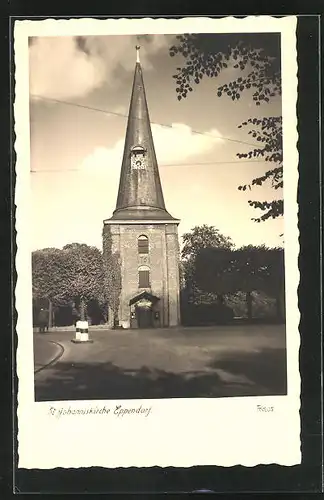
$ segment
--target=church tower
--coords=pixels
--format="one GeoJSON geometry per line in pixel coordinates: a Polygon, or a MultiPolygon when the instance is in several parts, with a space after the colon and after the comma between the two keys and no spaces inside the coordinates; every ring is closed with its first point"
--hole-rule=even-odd
{"type": "Polygon", "coordinates": [[[172,217],[166,210],[152,135],[141,67],[139,57],[139,49],[137,45],[137,57],[124,148],[116,207],[111,218],[104,221],[103,232],[103,251],[106,286],[106,296],[109,306],[109,324],[126,328],[145,328],[177,326],[180,321],[179,290],[179,253],[178,230],[179,220],[172,217]]]}

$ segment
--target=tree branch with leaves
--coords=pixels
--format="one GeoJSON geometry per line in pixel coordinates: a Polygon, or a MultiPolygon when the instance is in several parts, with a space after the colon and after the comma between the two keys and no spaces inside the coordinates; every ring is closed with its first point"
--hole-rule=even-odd
{"type": "MultiPolygon", "coordinates": [[[[183,59],[183,65],[177,68],[177,72],[173,77],[176,82],[176,91],[178,100],[186,98],[193,89],[194,84],[199,84],[204,77],[216,78],[229,67],[240,71],[242,75],[217,87],[217,97],[227,96],[234,101],[240,99],[243,92],[252,92],[252,100],[257,107],[264,103],[268,103],[277,96],[281,96],[281,77],[280,36],[275,33],[253,33],[227,34],[188,34],[176,36],[177,43],[169,49],[170,56],[180,55],[183,59]]],[[[261,148],[256,147],[246,153],[237,153],[238,158],[261,158],[268,162],[273,162],[275,166],[267,170],[265,174],[256,178],[249,184],[237,187],[241,190],[261,185],[268,180],[275,190],[283,187],[282,116],[268,117],[262,118],[250,118],[237,127],[255,126],[247,132],[257,141],[263,144],[261,148]]],[[[261,216],[251,219],[258,222],[283,215],[283,199],[266,201],[258,201],[248,200],[249,205],[266,213],[261,216]]]]}

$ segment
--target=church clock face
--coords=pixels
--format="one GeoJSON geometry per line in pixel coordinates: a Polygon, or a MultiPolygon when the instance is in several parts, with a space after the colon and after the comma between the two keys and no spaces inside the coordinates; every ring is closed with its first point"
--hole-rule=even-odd
{"type": "Polygon", "coordinates": [[[131,159],[132,168],[136,170],[144,170],[145,168],[145,159],[144,155],[133,155],[131,159]]]}
{"type": "Polygon", "coordinates": [[[131,165],[132,169],[137,170],[145,170],[146,166],[146,158],[144,150],[136,151],[133,150],[131,154],[131,165]]]}

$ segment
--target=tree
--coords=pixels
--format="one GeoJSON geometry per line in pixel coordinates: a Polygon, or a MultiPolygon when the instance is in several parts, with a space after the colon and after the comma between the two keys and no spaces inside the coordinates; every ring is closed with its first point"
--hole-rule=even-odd
{"type": "Polygon", "coordinates": [[[90,301],[97,301],[102,310],[104,304],[103,287],[103,267],[102,254],[98,248],[84,244],[76,243],[65,245],[62,249],[51,248],[34,251],[32,257],[32,273],[33,299],[46,299],[50,301],[50,306],[59,307],[63,305],[70,305],[83,321],[86,317],[87,311],[87,306],[90,301]]]}
{"type": "Polygon", "coordinates": [[[198,288],[206,293],[210,294],[215,304],[215,297],[218,303],[228,303],[228,298],[234,296],[240,287],[239,280],[237,260],[237,256],[235,250],[231,248],[205,248],[200,251],[195,260],[194,275],[194,280],[198,288]]]}
{"type": "MultiPolygon", "coordinates": [[[[253,92],[252,97],[253,101],[258,107],[262,103],[269,103],[271,98],[281,94],[280,35],[273,33],[252,33],[236,34],[190,34],[177,36],[177,44],[171,47],[169,52],[172,57],[180,53],[184,59],[183,67],[177,67],[177,73],[173,76],[176,81],[176,90],[179,100],[186,97],[193,89],[193,84],[199,84],[204,77],[216,77],[222,72],[231,66],[242,71],[236,79],[217,87],[217,96],[226,95],[234,101],[240,99],[242,92],[248,90],[253,92]]],[[[244,127],[252,125],[257,126],[248,132],[255,139],[262,144],[261,148],[256,147],[247,153],[236,153],[239,158],[249,158],[262,157],[266,161],[275,163],[275,166],[268,169],[265,174],[252,180],[251,184],[238,187],[242,190],[261,185],[269,179],[275,189],[282,188],[283,182],[282,119],[280,115],[276,117],[251,118],[237,126],[244,127]]],[[[275,218],[283,214],[283,199],[260,202],[249,200],[250,205],[265,212],[261,217],[253,218],[257,223],[270,218],[275,218]]]]}
{"type": "Polygon", "coordinates": [[[233,247],[234,245],[231,238],[223,235],[218,229],[213,226],[205,225],[201,226],[195,226],[190,232],[184,233],[182,237],[183,241],[183,245],[181,253],[183,273],[187,296],[188,300],[197,301],[198,297],[202,297],[202,293],[198,288],[194,278],[196,257],[203,248],[218,248],[229,249],[233,247]]]}
{"type": "Polygon", "coordinates": [[[241,291],[245,292],[246,296],[247,316],[250,321],[253,316],[253,292],[259,290],[263,290],[263,285],[264,275],[263,270],[266,266],[266,254],[268,250],[265,246],[257,246],[247,245],[235,251],[235,264],[237,287],[237,291],[241,291]]]}
{"type": "Polygon", "coordinates": [[[87,309],[87,305],[90,300],[95,299],[102,303],[103,301],[103,267],[102,254],[98,248],[84,244],[74,243],[64,246],[62,251],[64,258],[63,257],[64,266],[62,270],[62,295],[67,298],[79,302],[80,316],[81,321],[86,320],[87,309]]]}
{"type": "Polygon", "coordinates": [[[63,255],[61,250],[54,248],[48,248],[32,252],[32,285],[33,297],[36,299],[40,299],[44,298],[52,300],[52,301],[59,300],[61,292],[62,268],[63,255]]]}
{"type": "Polygon", "coordinates": [[[269,295],[275,298],[277,311],[277,317],[279,320],[283,320],[285,316],[285,277],[284,256],[284,252],[283,248],[279,247],[268,249],[266,256],[266,266],[264,266],[263,271],[262,290],[269,295]]]}
{"type": "Polygon", "coordinates": [[[52,327],[52,307],[58,305],[62,300],[62,282],[63,256],[62,251],[56,248],[45,248],[45,249],[34,251],[32,254],[32,293],[34,301],[45,299],[48,301],[49,313],[49,322],[48,326],[52,327]]]}
{"type": "Polygon", "coordinates": [[[195,271],[194,278],[198,286],[202,289],[211,293],[226,294],[232,294],[238,292],[244,292],[246,295],[246,302],[248,319],[252,319],[253,292],[258,291],[263,291],[274,297],[279,304],[277,310],[279,319],[283,318],[281,303],[282,297],[284,277],[283,256],[283,250],[278,248],[270,249],[264,246],[256,246],[248,245],[236,250],[211,248],[202,249],[197,256],[195,264],[195,271]]]}
{"type": "Polygon", "coordinates": [[[277,307],[277,318],[281,321],[284,317],[284,263],[284,253],[282,248],[268,248],[263,245],[255,247],[250,245],[241,248],[237,251],[238,257],[238,267],[240,271],[240,280],[242,283],[242,291],[246,292],[248,311],[252,318],[252,292],[257,290],[262,291],[275,298],[277,307]]]}
{"type": "Polygon", "coordinates": [[[189,233],[184,233],[182,237],[183,243],[181,254],[182,259],[189,260],[196,257],[202,248],[208,248],[212,247],[223,248],[233,248],[233,243],[230,237],[225,236],[221,234],[217,228],[205,224],[201,226],[195,226],[189,233]]]}

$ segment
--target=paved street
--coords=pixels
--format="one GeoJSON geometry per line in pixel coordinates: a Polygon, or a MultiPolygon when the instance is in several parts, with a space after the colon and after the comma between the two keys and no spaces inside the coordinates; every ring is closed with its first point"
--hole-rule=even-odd
{"type": "Polygon", "coordinates": [[[57,358],[62,352],[64,352],[60,344],[58,344],[55,342],[49,341],[48,336],[41,334],[37,334],[39,335],[34,335],[34,363],[35,371],[37,372],[42,369],[57,358]]]}
{"type": "Polygon", "coordinates": [[[36,369],[50,362],[50,358],[58,355],[57,344],[63,347],[64,353],[54,364],[35,374],[36,400],[117,399],[192,397],[213,397],[271,395],[286,394],[286,371],[285,330],[283,325],[239,325],[223,327],[203,327],[145,330],[90,330],[90,336],[95,341],[91,344],[75,344],[71,342],[75,332],[56,331],[41,335],[35,332],[34,337],[36,369]]]}

